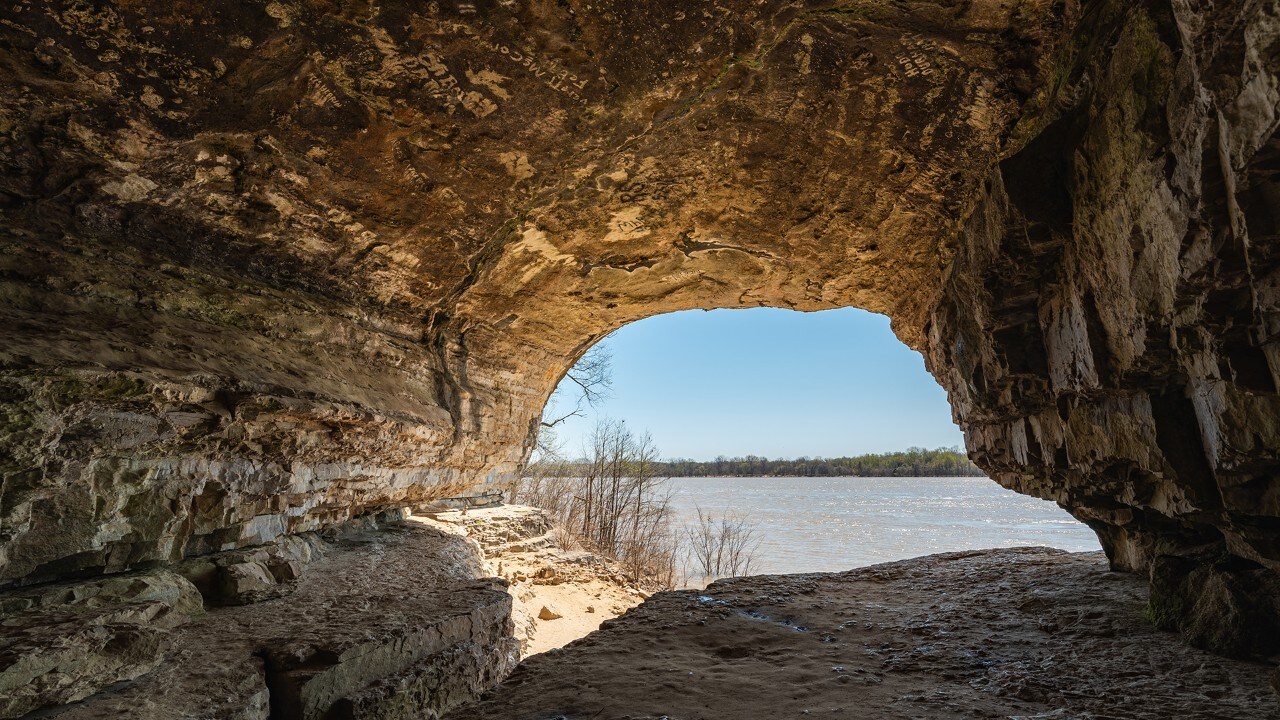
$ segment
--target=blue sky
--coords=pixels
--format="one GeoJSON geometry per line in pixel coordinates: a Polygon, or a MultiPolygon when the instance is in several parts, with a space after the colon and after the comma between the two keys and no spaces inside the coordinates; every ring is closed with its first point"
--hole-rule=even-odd
{"type": "MultiPolygon", "coordinates": [[[[890,332],[888,318],[852,308],[812,313],[763,308],[746,310],[689,311],[648,318],[622,328],[604,341],[612,352],[613,390],[609,399],[556,427],[568,455],[576,456],[598,415],[625,420],[633,430],[649,430],[663,456],[701,459],[752,454],[770,457],[837,456],[905,449],[910,446],[935,447],[963,445],[962,435],[951,419],[945,393],[925,370],[921,356],[904,345],[890,332]]],[[[558,406],[573,405],[571,393],[558,406]]]]}

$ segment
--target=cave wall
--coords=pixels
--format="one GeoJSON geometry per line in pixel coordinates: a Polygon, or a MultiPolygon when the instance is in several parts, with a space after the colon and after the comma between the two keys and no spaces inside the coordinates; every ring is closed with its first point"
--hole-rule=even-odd
{"type": "Polygon", "coordinates": [[[947,277],[947,296],[931,317],[926,358],[950,395],[974,461],[1009,488],[1056,501],[1096,531],[1115,568],[1152,574],[1151,619],[1215,650],[1267,656],[1280,646],[1280,525],[1280,464],[1280,356],[1277,349],[1280,267],[1276,246],[1280,201],[1280,13],[1275,3],[1098,3],[1083,17],[1076,46],[1063,55],[1053,107],[988,177],[984,197],[961,235],[961,247],[947,277]]]}
{"type": "Polygon", "coordinates": [[[886,314],[947,390],[974,459],[1003,485],[1058,502],[1097,530],[1116,568],[1153,573],[1153,618],[1207,644],[1249,654],[1279,618],[1280,490],[1274,475],[1280,428],[1275,335],[1277,191],[1277,2],[1064,1],[752,2],[224,2],[214,10],[183,2],[15,2],[0,10],[0,406],[0,586],[114,571],[249,545],[508,479],[529,453],[530,434],[557,379],[590,344],[625,322],[689,308],[776,306],[805,310],[855,306],[886,314]]]}

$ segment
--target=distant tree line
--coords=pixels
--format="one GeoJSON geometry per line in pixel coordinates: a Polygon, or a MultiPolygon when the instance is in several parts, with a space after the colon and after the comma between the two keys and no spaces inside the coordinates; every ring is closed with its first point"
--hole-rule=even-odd
{"type": "Polygon", "coordinates": [[[753,455],[729,458],[721,456],[709,461],[674,459],[658,463],[661,475],[675,477],[727,476],[733,477],[779,476],[818,477],[841,476],[876,477],[984,476],[983,472],[957,447],[930,450],[913,446],[904,451],[833,458],[820,458],[772,459],[753,455]]]}

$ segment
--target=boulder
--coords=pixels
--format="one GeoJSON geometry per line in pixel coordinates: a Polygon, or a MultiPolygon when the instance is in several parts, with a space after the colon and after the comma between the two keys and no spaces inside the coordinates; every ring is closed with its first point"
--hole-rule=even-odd
{"type": "Polygon", "coordinates": [[[262,546],[191,559],[181,564],[177,569],[199,589],[208,605],[241,605],[286,596],[292,592],[306,565],[322,557],[327,545],[317,534],[307,533],[299,536],[290,536],[262,546]]]}

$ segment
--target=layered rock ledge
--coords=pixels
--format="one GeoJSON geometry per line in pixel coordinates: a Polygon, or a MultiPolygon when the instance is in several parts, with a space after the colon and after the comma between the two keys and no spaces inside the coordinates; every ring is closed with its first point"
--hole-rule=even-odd
{"type": "MultiPolygon", "coordinates": [[[[124,717],[150,720],[431,719],[503,679],[518,659],[518,643],[512,638],[511,601],[503,581],[487,576],[478,548],[470,541],[411,521],[356,528],[337,540],[312,540],[324,553],[283,586],[273,575],[256,571],[265,558],[281,558],[288,549],[264,548],[220,559],[249,594],[230,607],[213,607],[201,616],[196,587],[175,573],[142,573],[112,581],[133,591],[88,593],[98,585],[75,584],[21,592],[2,599],[8,608],[31,596],[49,599],[0,619],[0,680],[4,691],[0,717],[13,718],[30,711],[65,720],[95,720],[124,717]],[[97,613],[112,612],[110,623],[85,613],[65,618],[85,603],[95,603],[97,613]],[[23,633],[14,623],[24,618],[33,630],[23,633]],[[116,632],[105,644],[97,640],[108,631],[116,632]],[[27,647],[11,645],[28,637],[27,647]]],[[[213,596],[225,602],[225,591],[213,596]]]]}
{"type": "Polygon", "coordinates": [[[560,650],[532,657],[478,703],[456,710],[447,720],[571,720],[844,718],[875,719],[1009,718],[1051,720],[1082,718],[1261,720],[1280,717],[1280,685],[1273,687],[1271,666],[1229,660],[1183,645],[1175,634],[1153,629],[1146,617],[1145,583],[1132,575],[1110,572],[1101,553],[1072,554],[1038,547],[936,555],[839,573],[749,577],[716,582],[704,591],[661,592],[591,635],[560,650]]]}

